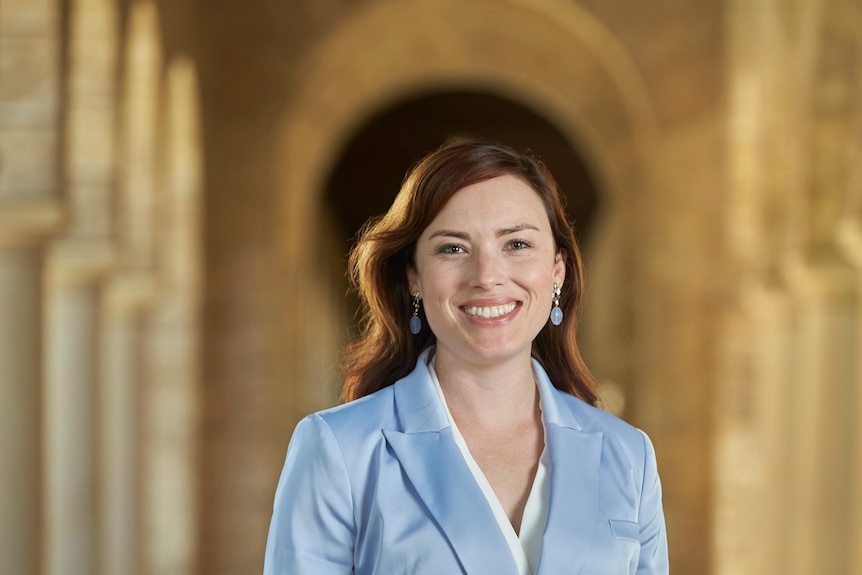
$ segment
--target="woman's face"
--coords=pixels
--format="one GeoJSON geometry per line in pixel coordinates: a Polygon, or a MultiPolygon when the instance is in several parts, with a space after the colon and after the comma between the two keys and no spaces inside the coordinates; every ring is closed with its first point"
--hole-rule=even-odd
{"type": "Polygon", "coordinates": [[[547,321],[552,304],[553,284],[562,285],[565,278],[565,255],[557,251],[543,203],[538,195],[526,182],[514,176],[505,175],[462,188],[453,196],[424,231],[417,242],[414,268],[408,268],[408,283],[412,292],[419,291],[429,326],[437,338],[437,358],[458,359],[471,363],[484,364],[523,356],[529,358],[532,342],[547,321]]]}

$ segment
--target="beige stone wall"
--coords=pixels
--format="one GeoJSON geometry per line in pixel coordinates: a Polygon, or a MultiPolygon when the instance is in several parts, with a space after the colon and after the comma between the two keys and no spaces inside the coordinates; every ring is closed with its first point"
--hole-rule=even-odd
{"type": "Polygon", "coordinates": [[[245,2],[173,0],[0,0],[0,570],[4,573],[259,573],[273,492],[292,427],[301,416],[337,401],[335,361],[351,322],[343,275],[343,230],[323,195],[342,147],[368,119],[412,95],[459,89],[493,93],[551,121],[588,163],[601,199],[588,247],[590,285],[582,338],[594,371],[624,405],[621,413],[654,438],[664,485],[672,564],[675,573],[862,573],[862,440],[859,348],[862,245],[862,9],[856,0],[654,1],[647,7],[625,0],[406,0],[245,2]]]}
{"type": "Polygon", "coordinates": [[[859,192],[860,79],[862,8],[856,2],[765,3],[756,10],[746,3],[734,3],[728,15],[730,39],[728,144],[730,196],[725,222],[728,256],[729,292],[719,345],[722,373],[716,397],[716,486],[717,531],[714,567],[716,573],[760,573],[770,570],[785,573],[859,573],[859,460],[859,288],[856,196],[859,192]]]}

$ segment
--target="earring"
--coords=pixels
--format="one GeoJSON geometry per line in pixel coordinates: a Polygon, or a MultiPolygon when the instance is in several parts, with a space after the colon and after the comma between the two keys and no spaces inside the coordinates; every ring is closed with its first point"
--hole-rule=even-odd
{"type": "Polygon", "coordinates": [[[413,312],[410,318],[409,323],[410,332],[414,335],[417,335],[421,331],[422,323],[418,315],[420,304],[420,293],[417,291],[412,294],[413,298],[413,312]]]}
{"type": "Polygon", "coordinates": [[[561,289],[555,282],[552,299],[553,307],[550,313],[550,320],[553,325],[557,326],[561,324],[563,319],[563,312],[559,306],[560,302],[561,289]]]}

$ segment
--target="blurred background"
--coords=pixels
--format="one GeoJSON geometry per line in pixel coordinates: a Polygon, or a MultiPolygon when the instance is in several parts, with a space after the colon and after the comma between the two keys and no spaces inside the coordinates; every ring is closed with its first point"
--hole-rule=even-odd
{"type": "Polygon", "coordinates": [[[387,207],[411,163],[451,135],[497,137],[542,156],[562,185],[587,261],[588,289],[581,340],[588,361],[601,383],[606,407],[647,431],[657,447],[674,573],[680,574],[862,575],[862,90],[862,2],[853,0],[0,0],[0,573],[7,575],[260,574],[274,490],[292,428],[301,416],[338,402],[337,352],[354,326],[355,299],[346,291],[346,253],[360,224],[387,207]]]}

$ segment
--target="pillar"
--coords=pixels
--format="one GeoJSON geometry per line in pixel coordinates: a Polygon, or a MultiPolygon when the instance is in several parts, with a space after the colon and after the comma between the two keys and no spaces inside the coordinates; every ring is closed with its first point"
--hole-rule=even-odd
{"type": "Polygon", "coordinates": [[[41,366],[43,244],[47,236],[57,230],[61,220],[61,207],[56,178],[59,92],[59,4],[50,0],[1,0],[0,5],[0,573],[19,574],[38,573],[40,569],[42,416],[41,403],[41,366]]]}
{"type": "Polygon", "coordinates": [[[117,188],[113,210],[116,247],[116,261],[100,286],[99,305],[99,357],[98,412],[99,460],[98,574],[103,575],[139,573],[144,562],[141,495],[143,488],[141,476],[141,408],[142,390],[147,378],[145,327],[152,309],[156,287],[156,215],[158,111],[161,71],[161,53],[157,6],[153,0],[137,0],[129,5],[121,66],[122,98],[119,111],[117,188]]]}
{"type": "Polygon", "coordinates": [[[155,304],[144,325],[146,373],[141,395],[141,474],[143,485],[141,512],[143,557],[143,574],[178,575],[196,572],[197,554],[198,408],[199,398],[200,262],[201,146],[199,122],[199,99],[195,66],[191,59],[177,54],[168,65],[164,96],[162,164],[164,168],[156,204],[160,215],[158,286],[155,304]]]}
{"type": "Polygon", "coordinates": [[[38,573],[38,545],[40,528],[41,432],[40,386],[41,378],[40,351],[41,345],[41,277],[42,265],[41,250],[34,246],[0,246],[0,331],[0,437],[0,573],[38,573]]]}
{"type": "Polygon", "coordinates": [[[129,279],[121,283],[116,282],[101,293],[99,307],[99,395],[97,420],[99,441],[98,562],[98,575],[109,575],[120,573],[131,575],[138,573],[139,506],[138,501],[139,484],[138,405],[138,386],[141,379],[140,318],[151,293],[151,287],[143,277],[139,282],[129,279]]]}
{"type": "Polygon", "coordinates": [[[76,0],[70,3],[69,17],[66,122],[63,145],[63,175],[69,206],[69,220],[63,235],[52,241],[47,253],[45,332],[45,423],[45,574],[50,575],[89,575],[96,572],[96,431],[99,283],[113,261],[110,211],[114,169],[113,138],[117,40],[114,4],[112,0],[76,0]]]}

